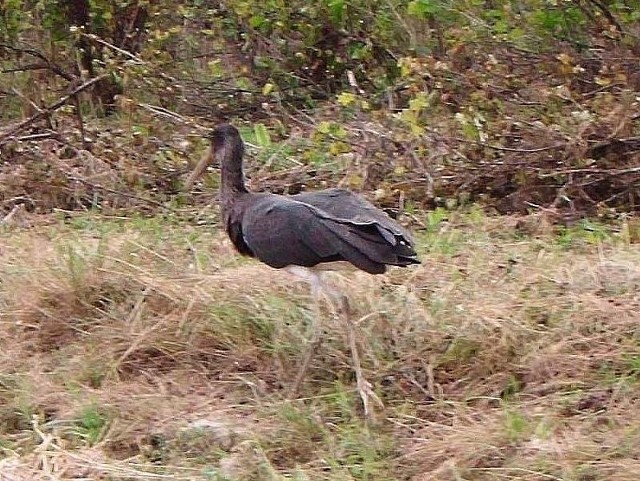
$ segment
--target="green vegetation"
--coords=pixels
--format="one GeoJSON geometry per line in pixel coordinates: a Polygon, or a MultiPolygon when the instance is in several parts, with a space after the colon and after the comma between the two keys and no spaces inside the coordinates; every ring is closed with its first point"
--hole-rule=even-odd
{"type": "Polygon", "coordinates": [[[100,409],[96,406],[91,405],[86,407],[81,411],[79,419],[77,421],[77,426],[75,430],[75,434],[85,440],[90,445],[92,445],[99,441],[103,436],[107,425],[107,415],[100,409]]]}
{"type": "Polygon", "coordinates": [[[503,213],[543,211],[555,222],[574,221],[585,213],[607,218],[636,209],[638,173],[638,79],[637,62],[639,6],[634,2],[606,1],[326,0],[194,2],[176,7],[168,1],[111,3],[102,1],[37,2],[13,0],[0,6],[0,55],[4,88],[0,93],[0,112],[7,125],[0,133],[4,211],[18,203],[33,211],[92,209],[117,215],[123,208],[153,210],[175,208],[194,201],[179,193],[185,168],[204,150],[203,131],[222,118],[235,121],[253,146],[252,178],[264,189],[285,193],[324,185],[339,178],[345,186],[374,193],[381,204],[395,207],[399,200],[416,208],[451,207],[479,201],[503,213]]]}

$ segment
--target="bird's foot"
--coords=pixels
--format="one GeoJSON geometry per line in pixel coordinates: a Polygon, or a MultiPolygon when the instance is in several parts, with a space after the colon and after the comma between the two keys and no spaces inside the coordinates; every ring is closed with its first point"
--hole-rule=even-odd
{"type": "Polygon", "coordinates": [[[356,371],[357,382],[357,386],[358,392],[362,400],[363,404],[364,413],[367,418],[371,414],[370,405],[370,401],[373,401],[374,404],[381,409],[385,407],[381,400],[373,390],[371,383],[367,381],[364,377],[361,372],[356,371]]]}

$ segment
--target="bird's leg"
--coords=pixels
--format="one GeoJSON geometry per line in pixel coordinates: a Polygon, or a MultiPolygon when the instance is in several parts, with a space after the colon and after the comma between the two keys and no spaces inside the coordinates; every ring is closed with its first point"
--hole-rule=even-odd
{"type": "Polygon", "coordinates": [[[355,326],[352,320],[350,306],[347,297],[339,292],[332,289],[324,283],[323,288],[328,296],[336,305],[339,314],[345,325],[352,358],[353,366],[356,375],[357,387],[360,396],[362,400],[365,417],[371,413],[369,401],[372,400],[378,407],[383,408],[383,403],[373,390],[371,383],[367,381],[363,374],[358,350],[355,326]]]}
{"type": "Polygon", "coordinates": [[[304,354],[303,360],[289,395],[291,399],[296,398],[303,382],[311,362],[321,342],[322,323],[320,305],[321,290],[319,282],[311,281],[311,289],[314,306],[314,311],[312,323],[312,333],[311,337],[308,341],[308,345],[304,354]]]}
{"type": "Polygon", "coordinates": [[[356,378],[358,391],[363,403],[364,412],[367,417],[370,413],[370,400],[382,408],[383,404],[379,397],[373,392],[372,385],[365,378],[363,374],[357,344],[357,339],[355,327],[351,317],[350,307],[347,297],[327,284],[323,279],[320,274],[299,266],[290,266],[285,269],[291,274],[307,282],[311,285],[312,294],[314,299],[314,308],[313,331],[301,365],[290,393],[290,398],[295,398],[303,382],[312,359],[321,341],[322,326],[321,321],[320,298],[323,293],[326,297],[329,304],[342,320],[345,325],[356,378]]]}

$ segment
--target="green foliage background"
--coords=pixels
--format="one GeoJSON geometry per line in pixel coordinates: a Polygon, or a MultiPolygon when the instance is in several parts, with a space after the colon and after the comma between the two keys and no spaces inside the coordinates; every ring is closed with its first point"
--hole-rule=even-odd
{"type": "MultiPolygon", "coordinates": [[[[147,157],[148,138],[158,138],[172,145],[173,124],[209,126],[222,120],[258,122],[278,141],[289,136],[294,126],[303,130],[301,138],[285,147],[314,171],[295,180],[280,172],[274,190],[293,191],[296,185],[314,184],[318,165],[356,189],[379,190],[381,202],[395,203],[400,195],[423,205],[450,205],[469,200],[498,199],[500,211],[526,210],[530,204],[561,206],[600,214],[610,208],[636,210],[627,200],[637,193],[625,187],[638,181],[628,170],[638,162],[638,102],[633,93],[640,89],[640,72],[636,61],[640,46],[640,1],[568,0],[259,0],[197,1],[179,4],[163,1],[62,0],[54,2],[9,0],[0,6],[0,58],[3,80],[0,105],[3,120],[10,125],[46,108],[87,80],[104,75],[95,86],[69,98],[64,107],[25,125],[57,132],[73,145],[87,149],[86,134],[95,144],[93,152],[101,154],[97,133],[119,121],[131,139],[102,147],[133,159],[147,157]],[[345,156],[367,159],[364,173],[345,156]],[[585,177],[576,182],[566,171],[585,177]]],[[[163,148],[153,151],[160,171],[132,161],[119,182],[148,187],[165,196],[177,187],[175,173],[194,152],[163,148]],[[161,183],[157,177],[175,176],[161,183]]],[[[9,141],[16,132],[8,128],[0,137],[6,159],[18,159],[20,148],[9,141]]]]}

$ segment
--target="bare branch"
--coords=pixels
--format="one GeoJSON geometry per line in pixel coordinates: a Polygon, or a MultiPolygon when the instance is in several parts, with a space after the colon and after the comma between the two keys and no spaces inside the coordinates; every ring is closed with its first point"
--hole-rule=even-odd
{"type": "Polygon", "coordinates": [[[12,51],[16,52],[23,53],[36,57],[43,61],[48,69],[60,76],[69,81],[73,81],[77,78],[75,76],[67,72],[61,67],[54,63],[41,52],[35,49],[26,47],[19,47],[9,44],[0,41],[0,48],[5,48],[12,51]]]}
{"type": "Polygon", "coordinates": [[[79,93],[87,89],[96,83],[108,77],[110,74],[104,74],[91,79],[75,88],[69,93],[47,108],[43,109],[26,119],[13,126],[7,131],[0,134],[0,145],[1,145],[14,135],[40,119],[47,116],[56,110],[65,105],[68,101],[79,93]]]}
{"type": "Polygon", "coordinates": [[[9,73],[23,72],[35,70],[44,70],[49,68],[48,64],[41,63],[35,63],[33,64],[28,64],[23,66],[11,68],[4,69],[0,71],[0,73],[6,74],[9,73]]]}

